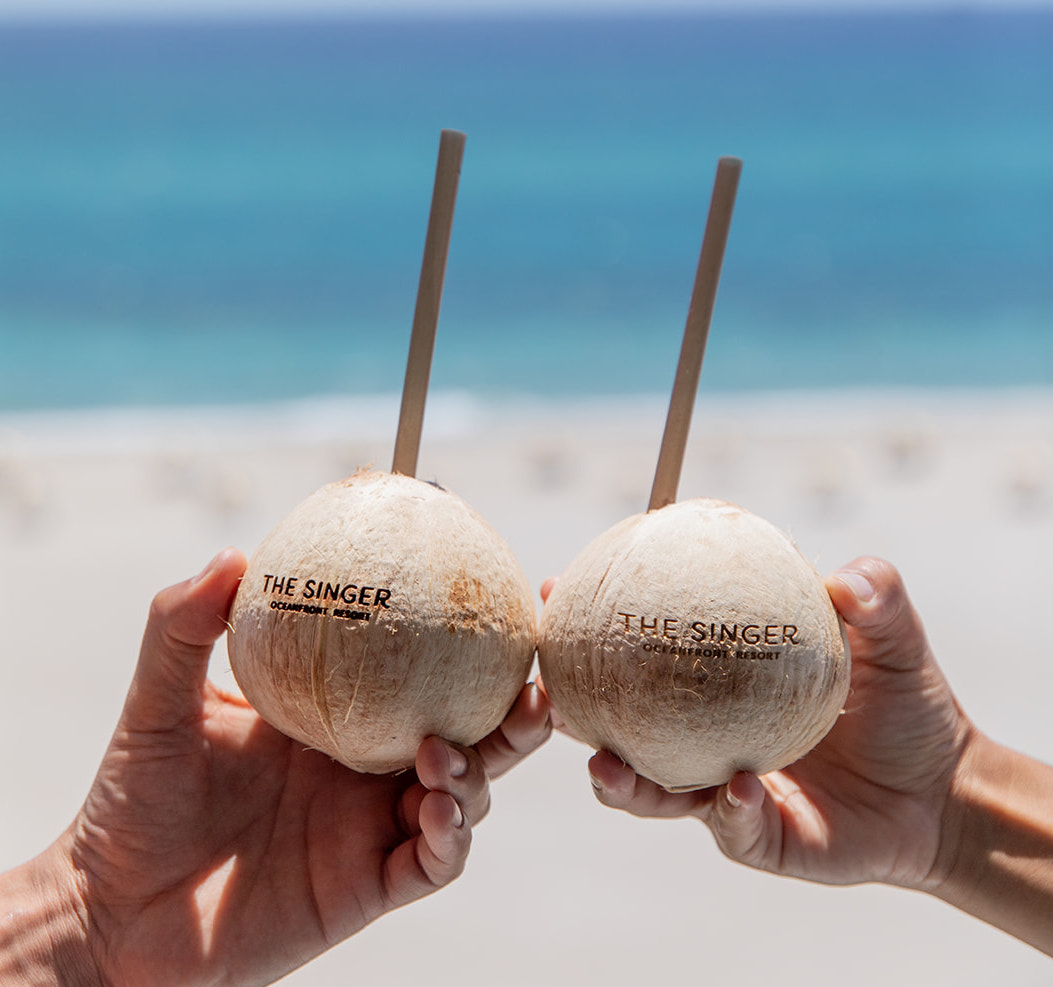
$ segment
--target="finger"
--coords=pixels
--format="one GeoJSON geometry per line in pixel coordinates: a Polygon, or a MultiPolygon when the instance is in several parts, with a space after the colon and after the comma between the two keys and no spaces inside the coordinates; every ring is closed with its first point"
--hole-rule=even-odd
{"type": "Polygon", "coordinates": [[[566,722],[552,703],[551,699],[545,687],[542,675],[538,674],[534,683],[544,700],[548,705],[549,718],[554,730],[562,732],[568,732],[566,729],[566,722]]]}
{"type": "Polygon", "coordinates": [[[589,763],[590,780],[597,799],[607,806],[625,811],[637,816],[653,818],[673,818],[694,815],[704,819],[713,798],[713,790],[678,793],[672,793],[640,775],[614,755],[604,750],[594,755],[589,763]]]}
{"type": "Polygon", "coordinates": [[[228,548],[215,557],[198,576],[161,591],[153,600],[142,642],[138,663],[125,707],[125,726],[155,730],[169,728],[199,714],[202,701],[202,692],[213,644],[226,628],[230,607],[246,565],[245,557],[236,549],[228,548]]]}
{"type": "Polygon", "coordinates": [[[430,791],[447,793],[455,799],[471,825],[478,823],[488,813],[490,802],[489,783],[481,756],[472,748],[455,745],[436,737],[429,737],[424,740],[418,749],[415,763],[416,773],[421,785],[430,791]]]}
{"type": "Polygon", "coordinates": [[[455,798],[446,792],[430,791],[419,804],[418,834],[396,847],[384,863],[384,879],[385,895],[389,908],[396,908],[418,899],[450,883],[463,872],[471,842],[471,828],[455,798]]]}
{"type": "Polygon", "coordinates": [[[430,790],[419,783],[412,783],[404,790],[399,800],[398,807],[398,820],[402,831],[408,838],[420,834],[420,824],[419,820],[420,806],[430,790]]]}
{"type": "Polygon", "coordinates": [[[521,691],[515,703],[499,727],[476,745],[488,778],[494,779],[505,773],[546,742],[551,735],[553,727],[547,696],[535,683],[528,683],[521,691]]]}
{"type": "Polygon", "coordinates": [[[705,820],[722,852],[730,858],[755,867],[767,867],[772,860],[773,848],[778,846],[781,839],[781,820],[777,807],[766,796],[765,788],[756,775],[741,771],[717,791],[705,820]]]}
{"type": "Polygon", "coordinates": [[[546,602],[557,582],[557,577],[550,577],[543,582],[540,591],[541,598],[543,602],[546,602]]]}
{"type": "Polygon", "coordinates": [[[853,657],[894,670],[905,670],[919,667],[927,660],[928,648],[923,625],[908,596],[901,575],[893,565],[881,559],[863,556],[834,572],[826,581],[827,589],[836,608],[846,623],[853,657]]]}

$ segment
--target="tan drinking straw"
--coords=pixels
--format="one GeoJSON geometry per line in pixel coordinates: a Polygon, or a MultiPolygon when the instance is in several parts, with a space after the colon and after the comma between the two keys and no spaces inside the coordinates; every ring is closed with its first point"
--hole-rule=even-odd
{"type": "Polygon", "coordinates": [[[466,138],[464,133],[453,130],[442,130],[433,193],[413,323],[391,472],[413,477],[416,472],[426,397],[427,393],[461,166],[466,138]]]}
{"type": "Polygon", "coordinates": [[[693,408],[701,370],[743,161],[734,157],[721,157],[719,161],[678,363],[648,509],[655,510],[674,502],[676,498],[693,408]]]}

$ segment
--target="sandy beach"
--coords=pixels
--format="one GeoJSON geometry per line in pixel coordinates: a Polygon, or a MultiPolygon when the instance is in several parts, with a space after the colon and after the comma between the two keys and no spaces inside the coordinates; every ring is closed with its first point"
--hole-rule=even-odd
{"type": "MultiPolygon", "coordinates": [[[[587,783],[585,749],[561,736],[494,787],[492,814],[477,831],[467,872],[453,888],[386,918],[284,981],[304,987],[331,985],[627,985],[737,975],[740,982],[869,987],[896,983],[1029,986],[1051,981],[1048,958],[934,900],[881,887],[827,888],[755,873],[724,860],[700,824],[635,820],[598,806],[587,783]]],[[[249,552],[292,506],[317,487],[367,464],[389,466],[398,402],[384,399],[189,412],[97,412],[0,417],[0,649],[5,677],[0,702],[0,763],[5,789],[0,824],[0,866],[6,868],[38,852],[65,827],[86,793],[123,701],[150,599],[158,589],[193,574],[227,543],[249,552]]],[[[822,572],[862,554],[882,555],[898,564],[927,625],[932,644],[965,709],[986,733],[1045,760],[1053,760],[1049,707],[1053,669],[1043,632],[1053,578],[1053,392],[989,392],[709,395],[699,400],[679,494],[732,499],[789,531],[822,572]]],[[[466,499],[510,542],[534,587],[561,570],[585,543],[618,519],[645,508],[665,412],[664,398],[485,405],[466,395],[435,394],[429,405],[418,475],[437,480],[466,499]]],[[[214,654],[212,677],[233,688],[223,643],[214,654]]]]}

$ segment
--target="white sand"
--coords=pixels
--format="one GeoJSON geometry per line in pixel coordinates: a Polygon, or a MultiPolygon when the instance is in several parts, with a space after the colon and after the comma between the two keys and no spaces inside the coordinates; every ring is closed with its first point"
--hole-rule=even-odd
{"type": "MultiPolygon", "coordinates": [[[[612,985],[706,980],[737,974],[743,983],[842,985],[1013,983],[1017,987],[1050,982],[1049,961],[1027,947],[923,896],[881,888],[830,889],[755,873],[724,860],[700,824],[636,820],[598,806],[586,781],[586,750],[560,736],[495,787],[493,815],[478,829],[467,873],[453,888],[381,921],[285,981],[297,985],[612,985]]],[[[0,419],[0,647],[5,673],[0,712],[0,770],[7,786],[0,818],[0,868],[36,853],[67,824],[87,790],[123,700],[150,598],[157,589],[192,574],[226,543],[250,551],[293,504],[318,486],[367,463],[389,466],[397,404],[389,399],[229,412],[56,416],[0,419]]],[[[698,406],[680,494],[730,498],[787,529],[823,571],[863,553],[881,554],[899,564],[962,704],[986,732],[1046,760],[1053,760],[1049,713],[1053,668],[1046,632],[1053,579],[1053,397],[1051,393],[706,397],[698,406]]],[[[429,407],[419,475],[437,479],[469,501],[509,540],[534,585],[559,571],[590,537],[646,504],[664,413],[663,399],[547,407],[525,403],[483,408],[465,397],[435,395],[429,407]]],[[[215,678],[232,686],[222,644],[213,663],[215,678]]]]}

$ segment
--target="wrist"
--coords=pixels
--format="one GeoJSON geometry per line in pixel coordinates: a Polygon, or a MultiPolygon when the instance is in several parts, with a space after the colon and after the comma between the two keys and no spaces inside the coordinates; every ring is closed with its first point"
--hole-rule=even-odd
{"type": "Polygon", "coordinates": [[[966,743],[956,771],[942,825],[940,849],[930,885],[923,890],[1049,953],[1053,953],[1053,931],[1048,922],[1049,904],[1053,897],[1053,768],[998,744],[975,729],[966,743]]]}
{"type": "Polygon", "coordinates": [[[101,987],[103,982],[92,959],[82,898],[77,889],[74,869],[66,849],[69,835],[65,835],[41,855],[0,876],[0,983],[20,987],[68,987],[101,987]]]}
{"type": "Polygon", "coordinates": [[[977,831],[986,815],[982,810],[983,802],[988,799],[991,780],[991,763],[998,753],[989,738],[971,725],[964,739],[948,788],[940,820],[936,855],[929,873],[917,889],[945,900],[961,896],[977,873],[977,867],[982,866],[982,842],[977,831]]]}

